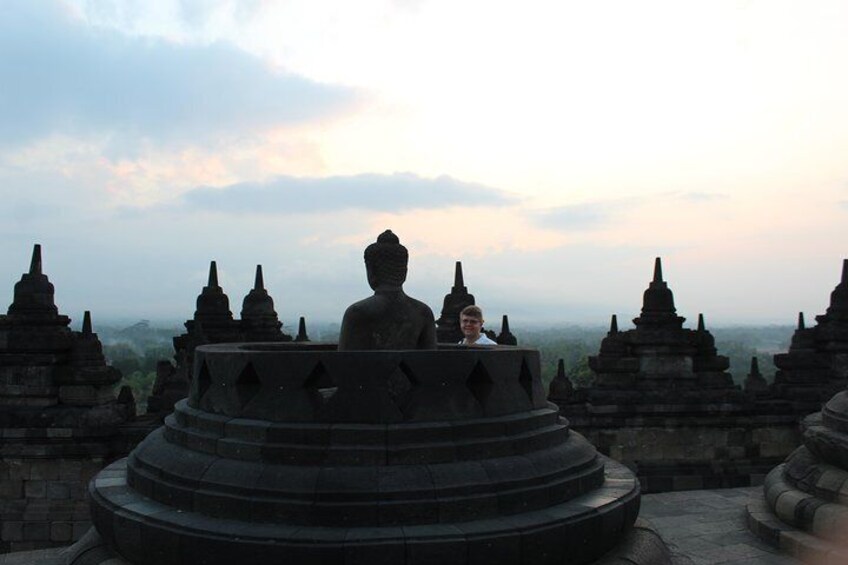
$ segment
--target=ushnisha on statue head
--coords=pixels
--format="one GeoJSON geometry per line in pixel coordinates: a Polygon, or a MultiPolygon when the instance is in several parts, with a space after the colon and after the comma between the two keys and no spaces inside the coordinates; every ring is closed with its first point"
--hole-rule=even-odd
{"type": "Polygon", "coordinates": [[[368,282],[375,294],[348,307],[343,317],[338,350],[376,350],[435,349],[436,344],[434,316],[431,309],[425,304],[406,295],[401,288],[407,277],[408,252],[391,230],[386,230],[365,250],[364,257],[368,282]]]}

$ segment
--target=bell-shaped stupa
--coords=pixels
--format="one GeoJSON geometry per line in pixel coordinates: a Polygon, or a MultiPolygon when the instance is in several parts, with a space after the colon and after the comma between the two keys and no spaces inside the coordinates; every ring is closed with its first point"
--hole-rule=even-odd
{"type": "Polygon", "coordinates": [[[72,564],[94,564],[116,555],[132,565],[283,563],[338,565],[420,565],[453,564],[556,565],[590,563],[598,559],[642,564],[671,562],[666,547],[640,526],[634,527],[640,500],[639,483],[627,468],[602,456],[544,399],[538,350],[516,347],[469,348],[449,344],[436,349],[431,309],[402,292],[400,254],[382,249],[367,270],[374,295],[347,307],[338,344],[308,342],[213,344],[197,347],[189,397],[179,402],[163,427],[149,435],[128,457],[109,466],[92,481],[90,490],[96,531],[69,552],[72,564]],[[409,320],[405,333],[395,334],[400,318],[409,320]]]}
{"type": "Polygon", "coordinates": [[[88,480],[106,463],[126,454],[126,443],[120,429],[136,411],[128,388],[117,401],[114,387],[121,377],[120,372],[106,364],[99,339],[93,330],[90,312],[85,311],[81,332],[71,331],[68,316],[60,314],[54,300],[54,286],[43,272],[41,246],[35,244],[29,270],[14,287],[14,298],[7,315],[0,316],[0,471],[3,528],[0,532],[0,553],[65,545],[79,537],[89,519],[85,490],[88,480]]]}
{"type": "Polygon", "coordinates": [[[794,413],[807,414],[819,409],[822,403],[848,385],[848,258],[843,261],[841,280],[831,293],[829,306],[825,314],[816,316],[816,325],[808,328],[804,321],[803,313],[799,313],[798,324],[788,352],[775,355],[774,362],[777,368],[773,386],[774,396],[790,403],[794,413]]]}
{"type": "Polygon", "coordinates": [[[469,293],[464,281],[461,261],[456,261],[454,283],[449,294],[445,295],[440,317],[436,320],[437,332],[437,339],[438,343],[455,344],[464,338],[459,325],[459,315],[464,307],[475,304],[475,297],[469,293]]]}
{"type": "Polygon", "coordinates": [[[784,414],[785,406],[777,406],[770,412],[756,405],[754,397],[745,393],[735,384],[728,370],[728,358],[717,353],[714,339],[700,313],[695,330],[683,327],[685,319],[677,314],[672,291],[663,277],[661,259],[656,258],[653,277],[644,293],[642,309],[633,329],[621,330],[614,314],[598,354],[587,359],[596,380],[588,387],[550,397],[562,410],[573,426],[594,443],[601,452],[635,469],[645,492],[757,485],[767,471],[791,451],[797,439],[792,414],[784,414]]]}

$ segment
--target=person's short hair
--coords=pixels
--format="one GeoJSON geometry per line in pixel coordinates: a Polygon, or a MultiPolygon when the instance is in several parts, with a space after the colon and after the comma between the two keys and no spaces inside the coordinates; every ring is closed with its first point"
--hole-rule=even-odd
{"type": "Polygon", "coordinates": [[[462,309],[460,313],[460,317],[465,316],[478,319],[483,321],[483,315],[482,311],[480,307],[476,305],[469,305],[462,309]]]}
{"type": "Polygon", "coordinates": [[[372,268],[375,276],[379,282],[399,286],[404,283],[407,275],[408,251],[399,241],[398,237],[390,230],[386,230],[378,237],[376,242],[366,248],[364,254],[365,263],[372,268]]]}

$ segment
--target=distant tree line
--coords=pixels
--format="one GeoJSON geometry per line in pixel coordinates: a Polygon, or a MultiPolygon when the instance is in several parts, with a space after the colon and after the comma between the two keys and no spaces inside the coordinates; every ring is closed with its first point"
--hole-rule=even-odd
{"type": "Polygon", "coordinates": [[[146,406],[146,401],[151,392],[156,376],[156,365],[159,360],[172,360],[174,353],[173,347],[165,345],[149,345],[141,350],[126,342],[119,342],[109,345],[104,345],[104,355],[110,364],[121,371],[123,377],[121,385],[129,385],[138,404],[146,406]]]}
{"type": "MultiPolygon", "coordinates": [[[[154,328],[142,323],[124,329],[99,328],[98,332],[104,344],[103,350],[108,363],[120,370],[123,376],[122,383],[130,386],[140,407],[145,406],[156,376],[156,365],[159,360],[173,361],[174,352],[170,338],[181,332],[177,328],[154,328]]],[[[514,328],[513,333],[519,338],[519,345],[536,348],[540,351],[542,380],[546,388],[555,375],[559,359],[563,359],[567,375],[576,387],[585,387],[592,383],[594,376],[588,365],[588,357],[598,353],[602,339],[606,336],[607,328],[593,327],[566,326],[543,329],[526,329],[514,328]]],[[[715,338],[718,354],[729,357],[730,370],[736,383],[741,385],[749,371],[752,355],[758,358],[761,372],[770,383],[773,379],[775,368],[772,357],[774,353],[787,351],[794,328],[789,326],[768,326],[764,327],[709,328],[715,338]]],[[[332,329],[321,333],[333,335],[332,329]]]]}
{"type": "MultiPolygon", "coordinates": [[[[566,373],[576,387],[585,387],[592,383],[594,376],[588,365],[588,357],[598,354],[601,342],[607,333],[607,328],[592,328],[570,326],[537,330],[514,329],[513,333],[519,338],[519,345],[537,348],[540,352],[542,380],[546,388],[555,376],[559,359],[563,359],[566,373]]],[[[762,327],[710,328],[715,340],[718,354],[728,357],[732,376],[735,383],[742,385],[750,370],[751,358],[757,356],[760,371],[768,382],[772,382],[776,368],[773,362],[773,354],[787,351],[794,328],[790,326],[766,326],[762,327]]]]}

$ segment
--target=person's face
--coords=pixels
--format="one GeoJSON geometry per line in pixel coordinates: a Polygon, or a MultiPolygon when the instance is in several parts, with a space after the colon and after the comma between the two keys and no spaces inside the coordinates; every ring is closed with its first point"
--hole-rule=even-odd
{"type": "Polygon", "coordinates": [[[460,315],[460,327],[462,332],[466,339],[476,339],[480,334],[483,323],[481,319],[464,315],[460,315]]]}

